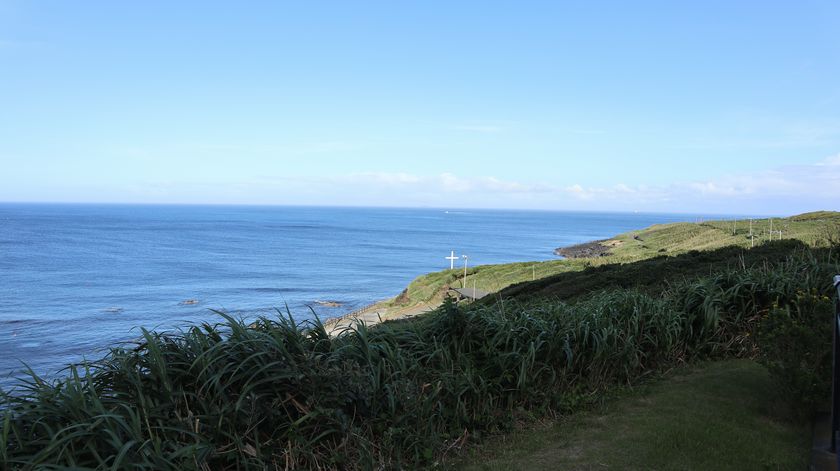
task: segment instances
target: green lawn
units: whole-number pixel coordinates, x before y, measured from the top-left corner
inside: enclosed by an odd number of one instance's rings
[[[466,470],[564,470],[568,469],[675,470],[701,470],[806,469],[811,438],[809,425],[793,422],[781,416],[772,394],[773,388],[765,368],[749,360],[730,360],[687,367],[611,400],[596,410],[573,415],[554,424],[492,438],[470,452],[454,467]]]

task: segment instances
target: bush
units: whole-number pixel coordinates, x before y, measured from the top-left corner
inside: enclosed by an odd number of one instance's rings
[[[801,414],[808,416],[827,403],[830,397],[832,372],[832,340],[835,308],[832,299],[816,290],[807,292],[799,291],[791,302],[783,306],[773,306],[761,320],[758,337],[759,359],[768,369],[778,385],[783,396]]]

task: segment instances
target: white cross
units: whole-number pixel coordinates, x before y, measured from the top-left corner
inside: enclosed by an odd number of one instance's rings
[[[454,255],[454,251],[451,251],[451,255],[449,257],[445,257],[445,259],[450,260],[450,269],[454,269],[454,261],[459,259],[460,258]]]

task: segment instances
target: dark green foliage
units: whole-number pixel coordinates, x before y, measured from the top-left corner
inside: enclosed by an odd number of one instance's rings
[[[538,297],[559,298],[567,301],[599,291],[620,288],[634,288],[655,294],[661,292],[667,285],[675,280],[692,279],[721,271],[753,266],[757,264],[775,264],[786,260],[792,253],[810,250],[806,244],[797,240],[783,240],[764,243],[752,249],[731,246],[708,251],[693,250],[682,254],[671,256],[662,255],[640,261],[602,265],[590,267],[580,272],[567,272],[532,281],[516,284],[502,290],[500,295],[504,298],[534,299]],[[486,302],[492,302],[498,297],[488,297]]]
[[[48,383],[34,377],[19,390],[1,397],[3,465],[13,468],[49,466],[149,469],[408,468],[431,465],[468,438],[508,428],[519,419],[573,410],[602,396],[604,389],[636,381],[648,374],[692,359],[755,355],[754,334],[760,323],[767,348],[767,358],[775,361],[799,349],[798,341],[810,338],[804,330],[792,337],[781,335],[797,330],[779,321],[778,312],[794,312],[799,326],[821,321],[801,293],[824,295],[837,264],[829,261],[829,251],[802,249],[793,256],[767,258],[750,266],[737,256],[713,273],[663,286],[658,293],[651,289],[652,274],[623,289],[601,290],[570,303],[539,297],[529,301],[508,300],[498,304],[457,307],[448,301],[441,309],[414,321],[355,328],[331,338],[319,322],[298,324],[288,316],[260,320],[250,325],[226,316],[223,324],[197,326],[179,333],[148,333],[132,348],[118,348],[100,362],[70,369],[68,378]],[[808,363],[770,365],[782,382],[797,374],[810,379],[822,366]]]
[[[827,407],[831,389],[832,361],[832,339],[835,308],[833,300],[823,292],[813,289],[809,291],[798,291],[791,303],[779,306],[775,306],[763,316],[758,338],[760,355],[759,360],[769,369],[785,399],[802,415],[809,416],[822,407]]]

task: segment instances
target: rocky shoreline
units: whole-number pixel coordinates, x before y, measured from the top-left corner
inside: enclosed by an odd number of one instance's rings
[[[602,257],[610,255],[610,249],[616,246],[618,241],[610,240],[598,240],[565,247],[561,247],[554,250],[554,254],[560,256],[571,259],[582,258],[591,258]]]

